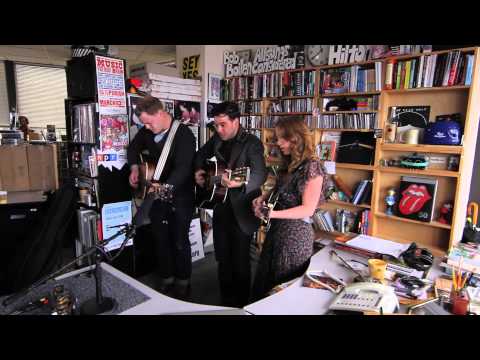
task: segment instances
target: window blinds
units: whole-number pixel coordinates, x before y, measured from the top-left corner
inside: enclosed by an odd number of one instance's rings
[[[3,61],[0,61],[0,126],[8,126],[9,124],[8,98],[5,74],[5,66]]]
[[[29,120],[29,126],[32,128],[39,128],[46,129],[46,125],[54,125],[58,131],[66,128],[64,101],[67,97],[66,73],[64,68],[15,64],[18,115],[26,116]]]

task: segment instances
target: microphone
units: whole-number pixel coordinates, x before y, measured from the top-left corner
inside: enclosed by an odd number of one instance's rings
[[[127,227],[131,225],[127,223],[123,223],[125,224],[122,224],[114,226],[108,226],[108,228],[114,228]]]

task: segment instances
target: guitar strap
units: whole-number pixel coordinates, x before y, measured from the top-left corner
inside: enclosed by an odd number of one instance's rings
[[[160,178],[164,168],[168,155],[170,151],[171,145],[176,132],[181,122],[173,120],[168,137],[167,138],[156,167],[155,172],[153,176],[153,180],[158,181]]]

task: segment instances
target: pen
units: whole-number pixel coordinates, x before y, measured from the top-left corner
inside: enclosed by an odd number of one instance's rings
[[[455,272],[455,269],[452,265],[452,279],[454,290],[455,291],[457,291],[457,285],[456,280],[457,280]]]

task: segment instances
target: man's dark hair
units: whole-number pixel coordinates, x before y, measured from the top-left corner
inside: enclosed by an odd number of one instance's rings
[[[164,109],[163,103],[158,99],[154,97],[150,96],[146,96],[140,100],[137,104],[135,110],[135,114],[138,118],[142,112],[144,112],[150,115],[154,115],[155,114],[159,111]]]
[[[240,112],[237,104],[233,102],[222,102],[222,103],[215,105],[212,114],[215,118],[215,116],[225,115],[229,117],[232,120],[240,117]]]

